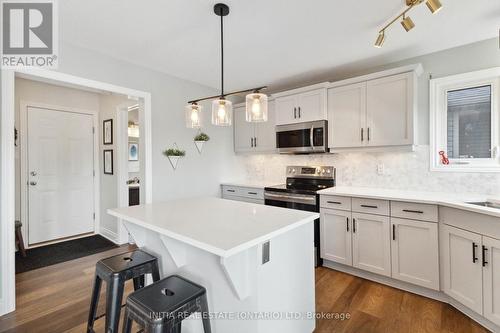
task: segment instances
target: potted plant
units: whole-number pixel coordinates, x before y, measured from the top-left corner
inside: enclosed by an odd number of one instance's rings
[[[185,156],[185,151],[180,149],[176,147],[174,148],[170,148],[164,151],[163,153],[169,160],[174,170],[176,169],[178,162],[180,158]]]
[[[201,154],[203,147],[204,143],[210,140],[210,137],[205,133],[201,132],[195,136],[194,139],[194,140],[196,147],[200,154]]]

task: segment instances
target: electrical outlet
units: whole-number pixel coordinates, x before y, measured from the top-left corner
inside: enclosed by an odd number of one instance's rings
[[[385,167],[383,163],[379,163],[381,164],[377,164],[377,174],[380,175],[384,175],[385,171]]]

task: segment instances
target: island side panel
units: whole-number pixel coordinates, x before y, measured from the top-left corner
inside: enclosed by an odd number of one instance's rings
[[[314,224],[312,220],[311,222],[272,239],[270,243],[270,262],[258,265],[258,305],[259,311],[270,313],[279,314],[283,320],[259,320],[259,332],[272,332],[305,333],[313,332],[315,328],[314,314],[315,310],[315,280],[314,257]]]
[[[313,221],[270,239],[270,261],[262,265],[262,243],[245,251],[247,266],[242,268],[242,274],[235,274],[240,278],[243,273],[247,275],[247,297],[240,299],[235,291],[230,279],[221,262],[221,257],[170,238],[153,231],[129,222],[124,223],[138,245],[160,258],[162,277],[178,274],[204,286],[207,290],[210,311],[218,317],[212,320],[212,331],[223,333],[260,333],[277,332],[306,333],[313,332],[315,324],[314,318],[292,318],[298,313],[313,313],[315,309],[314,276],[314,238]],[[203,332],[200,320],[192,319],[183,321],[183,331],[194,333]],[[252,315],[262,316],[278,314],[283,320],[248,319]],[[241,257],[242,252],[235,255]]]

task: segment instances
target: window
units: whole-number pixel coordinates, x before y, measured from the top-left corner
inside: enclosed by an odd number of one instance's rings
[[[500,67],[487,70],[431,80],[431,89],[430,93],[431,99],[431,171],[469,171],[500,172],[500,161],[498,157],[500,126],[498,114],[499,104],[498,98],[499,94]],[[449,160],[449,164],[444,163],[440,152],[445,152]]]

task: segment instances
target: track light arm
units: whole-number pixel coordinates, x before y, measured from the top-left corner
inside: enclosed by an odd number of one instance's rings
[[[412,8],[419,4],[423,2],[423,0],[414,0],[410,2],[407,1],[408,8],[407,8],[400,14],[382,28],[379,32],[380,33],[384,32],[386,29],[402,17],[406,15]]]

